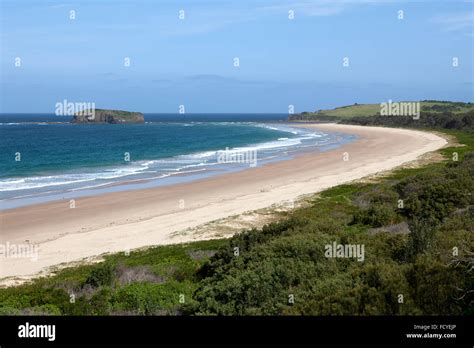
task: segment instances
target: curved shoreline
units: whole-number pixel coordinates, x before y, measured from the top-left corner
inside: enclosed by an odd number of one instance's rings
[[[157,187],[173,185],[205,179],[213,176],[245,170],[250,166],[261,166],[271,162],[290,159],[301,153],[314,152],[316,148],[323,151],[331,147],[338,147],[355,140],[353,136],[341,136],[336,133],[332,133],[321,135],[314,134],[313,130],[296,127],[287,124],[265,124],[261,123],[243,124],[239,122],[239,126],[256,129],[261,128],[276,131],[272,138],[249,143],[235,148],[228,148],[229,153],[241,153],[246,156],[255,153],[255,163],[219,163],[220,153],[225,153],[227,149],[203,149],[174,155],[170,157],[142,159],[131,161],[129,166],[124,165],[123,161],[114,164],[110,163],[103,167],[92,166],[81,169],[69,167],[62,172],[52,172],[18,177],[6,178],[0,182],[3,192],[3,197],[0,201],[0,211],[4,211],[33,205],[73,199],[81,199],[85,197],[123,191],[151,189]],[[291,133],[294,137],[284,137]]]
[[[32,261],[28,258],[0,258],[0,278],[5,278],[0,283],[13,283],[16,277],[28,277],[36,275],[50,267],[107,253],[124,251],[152,245],[178,243],[202,239],[207,236],[180,235],[176,232],[199,226],[208,222],[249,211],[268,207],[279,202],[297,199],[301,195],[313,193],[383,171],[389,170],[402,164],[414,160],[425,153],[436,150],[447,144],[446,140],[432,133],[404,129],[326,124],[294,124],[295,127],[313,128],[359,135],[359,140],[326,152],[303,154],[293,159],[276,162],[234,173],[225,174],[188,183],[142,190],[111,193],[77,199],[75,209],[70,209],[68,200],[17,208],[0,213],[0,222],[2,231],[0,243],[38,245],[38,261]]]

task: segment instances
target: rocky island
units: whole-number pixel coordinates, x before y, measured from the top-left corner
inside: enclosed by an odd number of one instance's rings
[[[105,123],[112,124],[126,124],[130,123],[135,124],[140,123],[144,123],[144,114],[137,112],[130,112],[126,111],[116,110],[95,109],[93,110],[86,110],[79,113],[76,113],[71,121],[72,123],[87,124],[101,124]]]

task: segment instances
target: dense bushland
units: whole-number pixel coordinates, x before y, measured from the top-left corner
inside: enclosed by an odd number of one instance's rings
[[[412,117],[404,116],[382,116],[378,115],[372,116],[357,116],[341,121],[341,123],[361,125],[380,126],[404,127],[417,128],[440,128],[456,130],[474,130],[474,111],[470,111],[462,114],[456,114],[449,111],[445,111],[441,113],[436,113],[422,110],[419,120]]]
[[[217,253],[200,269],[201,283],[194,296],[196,302],[189,309],[189,313],[235,315],[277,315],[284,314],[329,315],[463,314],[472,313],[474,278],[469,272],[473,259],[474,212],[472,208],[474,187],[474,153],[467,153],[462,162],[453,162],[444,167],[409,175],[401,180],[386,179],[384,184],[342,186],[325,192],[311,207],[298,210],[286,221],[268,226],[261,231],[254,230],[231,238],[228,246]],[[324,254],[325,245],[334,241],[341,244],[361,244],[365,246],[365,260],[327,258]],[[401,224],[406,224],[405,230],[394,232]]]

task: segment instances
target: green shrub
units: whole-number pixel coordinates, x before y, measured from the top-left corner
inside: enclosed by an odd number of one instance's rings
[[[106,286],[110,286],[114,278],[114,271],[115,267],[111,264],[106,262],[102,262],[104,263],[99,264],[92,269],[85,282],[85,284],[89,285],[93,287]]]
[[[398,222],[399,220],[397,213],[393,209],[393,208],[386,204],[382,204],[378,203],[378,204],[371,205],[369,209],[359,211],[359,212],[354,215],[353,223],[355,224],[359,223],[370,226],[375,227],[380,227],[393,224]]]

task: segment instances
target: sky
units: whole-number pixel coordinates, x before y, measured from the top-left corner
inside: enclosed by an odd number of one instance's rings
[[[95,103],[96,107],[134,111],[174,113],[183,105],[187,113],[287,113],[291,104],[297,113],[357,103],[378,103],[390,100],[419,100],[430,99],[474,102],[474,2],[455,0],[408,1],[370,0],[293,0],[240,1],[118,0],[49,1],[43,0],[1,0],[0,17],[1,70],[0,81],[0,112],[54,113],[56,103],[65,101]]]

